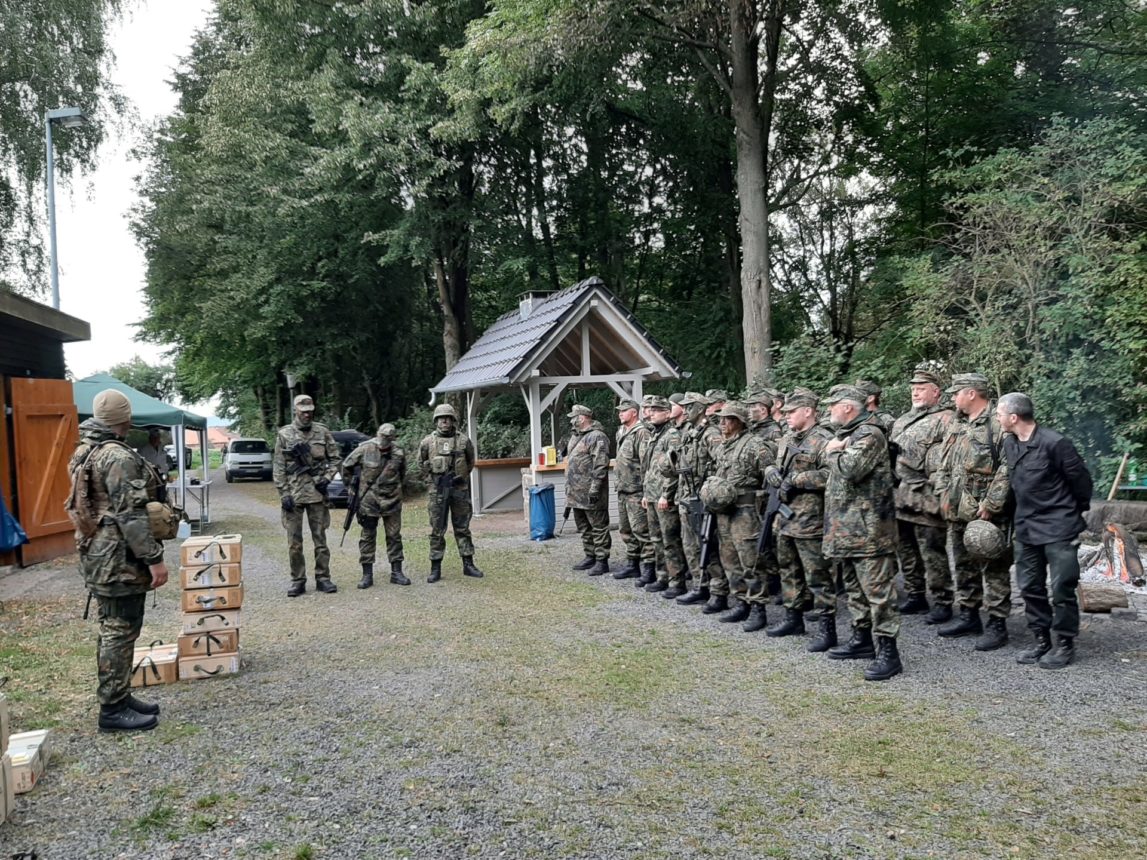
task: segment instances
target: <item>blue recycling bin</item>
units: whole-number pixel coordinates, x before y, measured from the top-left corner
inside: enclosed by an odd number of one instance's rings
[[[540,541],[553,539],[556,519],[555,496],[553,483],[543,483],[529,488],[530,498],[530,512],[529,519],[531,540]]]

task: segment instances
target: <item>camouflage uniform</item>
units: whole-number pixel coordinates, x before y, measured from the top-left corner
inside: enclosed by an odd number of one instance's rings
[[[939,504],[931,478],[939,464],[943,441],[955,411],[939,404],[921,409],[914,408],[898,418],[893,426],[890,440],[896,452],[895,473],[898,480],[894,493],[899,537],[898,556],[908,598],[923,597],[929,589],[937,606],[951,606],[953,599],[952,578],[946,550],[946,525],[939,513]]]
[[[887,441],[871,413],[862,412],[855,420],[837,430],[836,437],[848,443],[843,450],[825,453],[828,469],[824,507],[825,526],[823,552],[825,557],[841,559],[854,629],[872,631],[877,635],[894,639],[899,633],[900,620],[895,588],[897,531],[893,498],[892,474]]]
[[[68,471],[74,475],[79,462],[95,447],[88,464],[91,474],[89,493],[97,529],[90,539],[78,539],[79,567],[87,589],[98,602],[99,633],[98,644],[98,701],[105,706],[116,706],[129,695],[134,648],[143,624],[146,594],[153,584],[149,566],[163,561],[163,545],[152,536],[146,510],[147,503],[156,499],[160,482],[157,474],[139,455],[120,440],[105,423],[93,417],[80,424],[81,440],[71,459]]]
[[[576,526],[582,538],[586,559],[608,560],[611,548],[608,505],[609,444],[600,422],[594,421],[588,430],[571,438],[569,454],[566,463],[566,503],[573,511]]]
[[[359,544],[360,564],[374,564],[376,553],[378,521],[382,518],[385,534],[388,560],[392,566],[404,562],[401,528],[403,489],[406,472],[406,460],[404,450],[393,443],[388,451],[383,451],[379,439],[374,438],[360,444],[342,464],[343,479],[349,486],[354,469],[361,467],[359,478],[359,503],[357,519],[361,527]]]
[[[445,526],[444,517],[448,514],[460,556],[464,559],[472,558],[474,550],[470,528],[472,509],[470,494],[470,476],[475,460],[475,449],[468,437],[456,429],[445,433],[436,429],[421,441],[419,451],[420,468],[424,478],[430,482],[427,508],[431,530],[430,541],[430,558],[432,562],[443,560],[445,553]],[[441,492],[437,485],[437,478],[451,472],[455,475],[451,488]]]
[[[297,417],[292,423],[279,429],[276,438],[273,457],[273,479],[281,498],[291,497],[294,503],[293,510],[282,510],[281,521],[287,533],[290,570],[293,583],[297,585],[306,582],[306,565],[303,549],[303,519],[305,514],[314,546],[314,573],[316,582],[330,581],[330,554],[325,534],[330,524],[330,514],[324,487],[337,474],[340,461],[338,445],[326,426],[316,422],[304,427]],[[310,466],[305,462],[309,456]]]
[[[617,486],[619,525],[619,534],[625,544],[628,561],[636,565],[642,562],[651,564],[655,562],[654,548],[650,538],[647,511],[641,507],[643,488],[642,464],[650,438],[650,431],[644,423],[638,420],[631,427],[619,426],[616,438],[615,476]]]
[[[724,573],[723,582],[711,582],[711,593],[731,595],[745,602],[748,594],[748,582],[746,577],[754,571],[757,561],[757,542],[760,530],[760,517],[758,511],[758,492],[763,486],[763,470],[775,452],[745,428],[731,439],[723,439],[716,455],[715,475],[725,479],[733,485],[738,495],[732,509],[715,515],[719,537],[720,553]]]
[[[790,610],[803,611],[810,604],[823,616],[834,616],[836,611],[836,592],[833,572],[822,551],[824,524],[824,494],[828,473],[823,447],[833,436],[826,428],[815,425],[802,433],[790,431],[781,441],[776,458],[776,467],[792,486],[792,493],[787,502],[794,513],[791,519],[776,519],[776,549],[780,570],[784,606]]]
[[[684,589],[686,569],[681,530],[681,523],[677,508],[677,498],[679,479],[671,454],[679,457],[681,443],[680,432],[667,422],[659,426],[654,426],[645,455],[643,466],[643,496],[646,501],[650,537],[658,555],[664,558],[665,576],[658,570],[659,581],[668,584],[669,588]],[[658,510],[657,503],[663,496],[671,506],[667,511]]]
[[[698,532],[701,523],[690,522],[690,506],[697,508],[700,504],[699,492],[706,478],[715,473],[715,450],[721,439],[720,431],[705,417],[701,416],[696,423],[683,429],[681,433],[681,445],[680,464],[686,471],[679,486],[678,503],[683,550],[688,566],[694,577],[693,588],[698,589],[710,588],[710,593],[726,594],[726,581],[720,566],[719,551],[711,550],[707,570],[701,571],[701,544]],[[702,520],[704,512],[701,506],[700,512]]]
[[[779,541],[777,546],[769,546],[765,552],[758,555],[751,577],[747,578],[747,592],[746,599],[749,604],[766,604],[771,602],[769,579],[773,582],[772,590],[775,594],[780,577],[780,567],[778,555]],[[785,432],[779,424],[770,416],[761,421],[750,422],[748,429],[751,434],[761,441],[764,447],[764,456],[766,465],[776,461],[778,444]],[[771,403],[773,397],[766,395],[766,402]]]
[[[948,523],[948,539],[956,569],[956,598],[960,607],[976,611],[985,603],[990,617],[1006,619],[1011,611],[1010,569],[1012,554],[1010,545],[998,559],[975,559],[968,554],[963,541],[966,524],[977,518],[981,504],[992,517],[992,521],[1007,534],[1010,525],[1003,515],[1008,496],[1007,465],[1002,452],[1002,433],[992,401],[975,420],[958,413],[951,421],[941,449],[940,464],[933,476],[933,483],[939,496],[940,513]]]

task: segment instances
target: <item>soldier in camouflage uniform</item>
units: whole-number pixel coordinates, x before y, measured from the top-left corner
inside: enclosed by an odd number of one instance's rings
[[[411,585],[410,581],[402,569],[404,558],[401,531],[403,488],[406,472],[406,462],[404,450],[394,444],[397,433],[394,424],[384,423],[378,428],[376,438],[362,442],[340,466],[345,484],[350,487],[356,469],[360,470],[357,480],[359,497],[357,519],[361,527],[359,546],[362,575],[358,588],[365,589],[373,586],[373,570],[376,552],[378,521],[382,519],[385,533],[387,554],[391,569],[390,583],[400,585]]]
[[[306,589],[306,565],[303,550],[303,519],[305,513],[314,546],[314,567],[316,590],[325,593],[335,593],[338,587],[330,580],[330,552],[327,545],[326,532],[330,524],[330,513],[325,490],[338,471],[340,458],[338,446],[327,427],[313,421],[315,406],[310,395],[298,395],[293,402],[295,416],[292,423],[279,429],[275,443],[273,459],[273,478],[281,500],[282,522],[287,532],[289,559],[292,582],[287,593],[290,597],[300,596]]]
[[[855,383],[855,387],[860,389],[866,396],[865,409],[884,433],[886,437],[890,434],[895,420],[894,416],[880,408],[880,402],[882,394],[882,387],[873,381],[861,379]]]
[[[953,375],[950,389],[957,411],[942,445],[939,467],[932,479],[939,497],[941,514],[948,523],[948,538],[956,570],[956,596],[959,607],[959,616],[937,632],[948,639],[976,634],[975,650],[987,651],[1001,647],[1008,642],[1007,619],[1011,610],[1011,545],[996,559],[979,559],[969,556],[964,543],[964,529],[975,518],[989,519],[1007,535],[1011,525],[1005,512],[1009,488],[1006,462],[1002,452],[1002,431],[992,402],[988,399],[989,385],[987,378],[978,372]],[[986,631],[978,613],[982,603],[986,603],[989,617]]]
[[[916,367],[910,381],[912,408],[894,422],[890,437],[895,457],[894,469],[897,480],[894,496],[896,505],[899,536],[898,556],[907,596],[899,608],[903,615],[928,611],[926,588],[931,588],[934,605],[927,619],[928,624],[943,623],[951,618],[953,597],[952,580],[946,549],[946,525],[939,512],[939,504],[931,478],[939,465],[942,443],[954,414],[953,410],[941,404],[941,384],[936,363],[924,362]]]
[[[650,537],[646,510],[641,505],[643,494],[642,464],[650,434],[648,429],[638,418],[638,405],[632,400],[624,399],[617,406],[619,422],[616,438],[615,470],[618,502],[619,534],[626,546],[627,560],[625,567],[613,574],[614,579],[637,578],[641,572],[639,567],[647,567],[652,575],[655,563],[654,549]]]
[[[421,441],[419,449],[419,462],[422,476],[430,483],[427,508],[431,530],[430,543],[431,572],[427,581],[431,583],[438,582],[442,575],[441,567],[445,551],[446,520],[449,519],[463,565],[463,575],[471,577],[483,577],[483,572],[474,565],[474,549],[470,528],[472,505],[470,497],[470,477],[476,457],[473,443],[457,429],[457,414],[450,404],[440,404],[434,411],[435,430]]]
[[[764,484],[764,470],[775,451],[747,430],[748,413],[744,406],[735,401],[726,403],[718,414],[722,440],[717,450],[713,480],[720,479],[729,485],[732,501],[725,509],[715,511],[722,567],[724,571],[726,593],[735,598],[735,604],[719,618],[724,623],[743,622],[749,615],[747,576],[751,574],[757,562],[757,544],[760,528],[758,508],[758,494]]]
[[[680,456],[680,433],[670,422],[671,406],[665,398],[653,396],[650,401],[650,419],[654,429],[649,442],[643,464],[643,506],[647,511],[650,537],[664,559],[665,573],[658,572],[658,578],[644,587],[647,592],[660,592],[668,600],[684,594],[686,569],[677,504],[678,483],[677,462]]]
[[[702,393],[687,392],[681,402],[687,420],[681,429],[681,449],[679,460],[680,481],[678,491],[678,504],[683,548],[689,569],[693,575],[693,587],[690,592],[677,598],[677,604],[692,605],[710,600],[714,583],[719,592],[726,583],[719,563],[715,537],[712,542],[706,571],[701,569],[701,543],[699,534],[704,520],[704,508],[700,498],[700,489],[714,469],[714,452],[720,441],[720,432],[704,414],[709,402]]]
[[[135,698],[130,691],[134,646],[142,627],[147,592],[166,583],[168,575],[161,543],[153,537],[147,513],[147,502],[157,500],[161,485],[158,473],[122,441],[131,426],[131,405],[121,392],[110,389],[98,393],[93,402],[93,417],[80,424],[81,438],[69,464],[74,500],[81,491],[86,493],[89,505],[85,513],[96,530],[86,535],[77,528],[79,567],[87,589],[97,602],[99,623],[97,696],[100,704],[98,727],[101,732],[148,730],[157,726],[159,706]],[[86,488],[76,486],[86,480]]]
[[[742,627],[747,632],[755,632],[765,627],[767,618],[765,608],[770,603],[782,603],[780,570],[775,547],[770,545],[765,552],[758,554],[756,566],[747,581],[748,587],[747,601],[750,607],[750,615]],[[766,448],[766,462],[772,464],[776,458],[778,445],[783,434],[782,428],[772,417],[773,396],[766,389],[747,393],[745,402],[749,417],[749,432],[758,438]]]
[[[887,439],[872,413],[865,411],[865,393],[853,386],[835,386],[827,399],[833,423],[837,428],[836,436],[825,445],[824,456],[829,468],[825,496],[824,556],[841,559],[854,631],[848,643],[828,650],[831,659],[875,659],[864,671],[865,680],[886,680],[903,671],[896,643],[900,624],[895,588],[897,535],[893,497],[893,480]],[[877,636],[874,650],[873,633]]]
[[[818,424],[818,398],[812,391],[797,388],[790,396],[784,406],[789,431],[780,442],[774,463],[765,469],[765,481],[794,512],[789,520],[778,517],[774,524],[777,556],[780,568],[786,620],[766,631],[767,636],[780,637],[805,633],[804,613],[810,604],[819,614],[819,634],[807,649],[812,652],[824,651],[837,644],[835,623],[836,591],[832,569],[822,553],[824,493],[827,480],[827,466],[823,449],[833,437],[832,433]]]
[[[593,419],[591,409],[576,403],[567,417],[572,421],[576,434],[571,440],[566,465],[566,504],[573,510],[576,526],[582,538],[585,557],[583,561],[573,566],[574,570],[586,570],[594,577],[608,572],[611,543],[608,504],[609,443],[601,424]]]

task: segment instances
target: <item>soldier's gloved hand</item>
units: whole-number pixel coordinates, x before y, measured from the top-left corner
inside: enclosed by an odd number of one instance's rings
[[[326,493],[329,482],[328,478],[323,477],[321,478],[315,479],[314,484],[315,488],[321,495],[326,496]]]
[[[771,487],[777,488],[781,486],[782,482],[782,475],[780,470],[774,465],[765,466],[764,475],[765,481]]]
[[[785,478],[780,483],[778,487],[778,495],[781,501],[787,504],[791,499],[794,489],[791,479]]]
[[[284,512],[293,512],[295,509],[295,503],[293,497],[290,495],[284,495],[281,499],[281,507]]]
[[[591,492],[588,497],[588,500],[591,507],[597,507],[599,503],[600,499],[600,494],[597,492]]]
[[[466,480],[465,476],[456,475],[453,479],[452,486],[456,488],[461,488],[465,486]]]

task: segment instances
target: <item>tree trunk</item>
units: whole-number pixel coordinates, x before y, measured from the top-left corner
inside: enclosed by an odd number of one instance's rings
[[[444,265],[441,258],[435,258],[434,263],[435,278],[438,291],[438,300],[443,316],[443,346],[446,365],[446,369],[450,370],[461,358],[463,341],[462,334],[463,326],[456,314]]]

